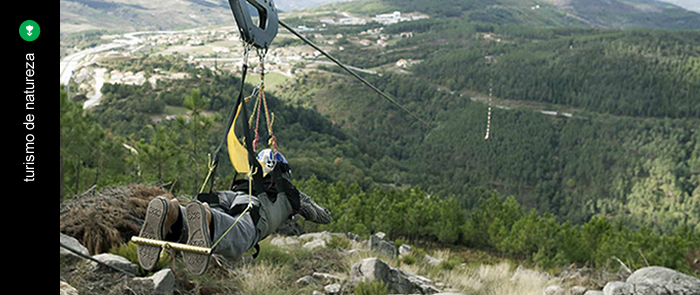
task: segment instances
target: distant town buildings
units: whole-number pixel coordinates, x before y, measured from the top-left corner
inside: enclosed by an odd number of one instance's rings
[[[380,23],[384,25],[388,25],[395,24],[399,22],[410,21],[414,21],[424,19],[428,19],[429,17],[428,15],[417,12],[403,14],[399,11],[394,11],[393,13],[385,14],[379,14],[372,18],[373,21]]]
[[[137,85],[141,85],[146,82],[145,75],[145,71],[140,71],[136,73],[129,71],[123,73],[118,70],[112,70],[109,74],[108,82],[114,84]]]
[[[399,22],[420,20],[429,18],[429,16],[420,12],[402,13],[399,11],[395,11],[392,13],[375,15],[368,20],[385,25],[391,25]],[[368,19],[360,17],[356,17],[347,12],[339,13],[343,16],[338,18],[332,17],[324,17],[318,20],[324,25],[363,25],[367,23]]]
[[[309,28],[305,26],[301,25],[303,26],[297,26],[296,30],[299,32],[307,32],[314,31],[314,29],[313,28]]]
[[[421,60],[405,59],[401,59],[396,62],[396,66],[402,68],[407,68],[413,65],[417,64],[421,62]]]
[[[327,18],[321,18],[319,21],[322,23],[332,25],[363,25],[367,23],[368,22],[364,19],[357,17],[346,17],[337,19],[337,20],[333,18],[329,18],[325,17]]]
[[[401,38],[412,38],[414,35],[414,33],[412,32],[401,32],[400,35]]]

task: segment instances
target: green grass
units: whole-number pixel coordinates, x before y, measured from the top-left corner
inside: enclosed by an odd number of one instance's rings
[[[170,115],[185,115],[189,114],[189,110],[187,108],[180,106],[174,106],[166,105],[165,108],[165,114]]]
[[[347,239],[341,237],[333,236],[332,236],[330,240],[327,244],[327,247],[331,249],[340,249],[345,250],[350,248],[350,241]]]
[[[161,251],[161,256],[158,262],[153,270],[149,272],[144,269],[140,267],[138,260],[137,251],[137,246],[134,242],[130,242],[111,248],[108,252],[115,255],[121,256],[127,259],[133,263],[139,266],[138,275],[146,276],[150,273],[155,273],[162,269],[167,268],[172,264],[172,259],[170,255],[165,251]]]
[[[362,282],[357,285],[354,290],[354,295],[384,295],[388,294],[388,284],[378,281],[373,281],[369,283]]]
[[[265,87],[266,91],[276,91],[281,86],[285,84],[289,78],[282,74],[274,72],[266,73],[265,80]],[[246,76],[246,83],[251,84],[249,85],[257,86],[260,81],[260,76],[256,74]]]

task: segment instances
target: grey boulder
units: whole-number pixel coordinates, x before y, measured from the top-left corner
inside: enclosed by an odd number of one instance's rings
[[[398,257],[398,251],[394,245],[394,244],[384,240],[385,234],[380,232],[373,235],[369,238],[370,249],[375,251],[380,254],[388,257],[392,259]]]
[[[603,288],[603,295],[700,295],[700,279],[698,279],[664,267],[653,266],[640,269],[636,271],[624,282],[616,281],[610,282]]]
[[[88,249],[81,244],[78,240],[70,236],[60,233],[60,243],[86,256],[90,256]],[[69,250],[65,249],[64,247],[60,247],[60,258],[67,258],[72,260],[75,259],[82,259],[82,258]]]
[[[172,294],[175,288],[176,280],[175,282],[175,277],[171,269],[164,269],[157,272],[150,277],[142,278],[133,278],[130,283],[131,288],[138,291],[143,292],[147,294]]]
[[[424,277],[408,273],[402,270],[390,267],[382,261],[376,258],[367,258],[355,264],[351,267],[350,276],[350,281],[354,283],[362,281],[366,281],[370,282],[376,280],[386,283],[388,286],[388,291],[392,293],[409,294],[413,293],[428,294],[438,293],[440,290],[436,287],[432,281]]]
[[[341,285],[336,283],[337,284],[333,284],[325,286],[324,289],[328,294],[333,295],[339,294],[341,290]]]
[[[138,269],[138,266],[127,259],[121,256],[116,255],[107,253],[102,253],[104,254],[99,254],[91,257],[94,259],[112,267],[126,271],[132,273],[136,273]],[[90,261],[94,268],[103,267],[96,262]]]

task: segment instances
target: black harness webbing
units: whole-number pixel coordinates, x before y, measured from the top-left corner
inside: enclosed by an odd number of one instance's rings
[[[263,191],[262,180],[262,169],[255,156],[255,154],[252,148],[252,139],[248,122],[248,121],[244,119],[248,117],[243,95],[248,65],[244,63],[243,67],[240,88],[236,104],[234,105],[229,114],[227,126],[220,142],[212,155],[212,162],[213,170],[211,175],[209,192],[205,195],[212,195],[216,174],[216,170],[218,166],[219,156],[229,132],[234,123],[236,111],[240,105],[243,120],[243,130],[246,149],[248,153],[248,161],[254,171],[253,178],[254,186],[258,192]],[[203,195],[203,199],[207,199],[207,197]],[[196,199],[201,199],[198,195]]]

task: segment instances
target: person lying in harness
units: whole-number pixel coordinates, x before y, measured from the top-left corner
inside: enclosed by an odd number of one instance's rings
[[[156,197],[149,204],[145,220],[138,237],[181,243],[202,247],[212,247],[213,241],[218,241],[212,253],[232,258],[242,257],[244,252],[254,247],[259,251],[258,243],[274,232],[288,219],[299,213],[307,220],[321,224],[329,224],[332,220],[330,212],[317,204],[307,195],[297,190],[291,183],[291,170],[286,159],[281,153],[266,149],[258,153],[257,158],[263,169],[264,192],[255,191],[254,186],[252,196],[248,195],[249,180],[244,179],[234,182],[231,191],[221,191],[210,194],[200,194],[195,200],[182,207],[176,199],[170,200],[163,197]],[[139,264],[146,270],[152,270],[158,261],[162,247],[138,244],[138,253]],[[182,251],[187,269],[194,274],[203,274],[207,268],[211,256],[192,252]],[[253,204],[252,208],[245,212],[250,200]],[[238,220],[228,234],[224,233]]]

